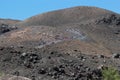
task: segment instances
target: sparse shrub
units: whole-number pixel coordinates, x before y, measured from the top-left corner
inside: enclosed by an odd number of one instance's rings
[[[4,75],[4,73],[2,72],[0,72],[0,77]]]
[[[119,72],[114,68],[110,67],[106,69],[104,69],[102,70],[103,78],[103,80],[120,80],[120,77]]]

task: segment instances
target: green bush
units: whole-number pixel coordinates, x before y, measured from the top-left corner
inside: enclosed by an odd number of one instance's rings
[[[4,73],[2,72],[0,72],[0,77],[4,76]]]
[[[103,76],[103,80],[120,80],[120,76],[118,71],[114,68],[106,68],[108,69],[103,69],[102,72]]]

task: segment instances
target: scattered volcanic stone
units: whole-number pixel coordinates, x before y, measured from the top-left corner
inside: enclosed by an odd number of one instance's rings
[[[106,56],[102,55],[98,55],[99,58],[104,58]]]
[[[116,53],[115,53],[111,56],[114,58],[120,58],[120,54]]]
[[[41,68],[38,73],[41,74],[46,74],[46,69],[42,68]]]

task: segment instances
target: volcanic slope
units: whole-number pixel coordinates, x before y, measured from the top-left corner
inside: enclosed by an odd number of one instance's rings
[[[83,44],[89,44],[93,46],[94,46],[93,44],[97,45],[99,47],[98,50],[105,50],[109,52],[109,54],[112,53],[118,53],[120,49],[120,15],[110,11],[94,7],[86,7],[82,6],[84,7],[77,7],[60,10],[51,12],[45,13],[38,15],[34,16],[16,24],[16,26],[20,26],[19,27],[16,31],[11,32],[7,35],[0,37],[1,45],[17,45],[17,44],[21,45],[36,46],[41,47],[45,45],[49,45],[55,43],[68,40],[78,40],[86,42]],[[104,54],[104,51],[103,52]]]
[[[31,17],[25,20],[22,24],[25,25],[32,26],[30,25],[36,26],[41,25],[52,26],[56,26],[66,24],[73,23],[71,24],[76,23],[80,23],[82,21],[90,21],[88,20],[99,18],[99,17],[107,15],[113,13],[113,12],[98,8],[94,7],[86,7],[82,6],[84,7],[79,6],[81,7],[67,8],[69,9],[58,10],[51,12],[49,12],[38,15]]]
[[[13,22],[9,26],[5,25],[4,24],[8,24],[8,23],[5,19],[3,24],[1,24],[0,45],[0,71],[6,74],[15,75],[20,76],[27,77],[33,80],[102,80],[101,69],[104,67],[109,66],[113,66],[120,70],[119,65],[120,67],[120,55],[116,53],[120,53],[120,15],[116,13],[106,10],[94,7],[87,7],[83,6],[81,7],[77,7],[71,8],[45,13],[31,17],[23,21]],[[11,29],[12,26],[12,31]],[[8,75],[7,78],[9,77]]]

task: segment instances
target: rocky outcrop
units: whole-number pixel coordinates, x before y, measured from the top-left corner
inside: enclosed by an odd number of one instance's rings
[[[117,26],[120,25],[120,16],[118,16],[114,14],[109,14],[111,15],[108,15],[99,20],[97,20],[98,25],[99,24],[102,24],[115,25]]]
[[[10,26],[6,24],[1,24],[0,27],[0,34],[2,34],[8,32],[12,30],[17,29],[17,27],[15,26]]]

